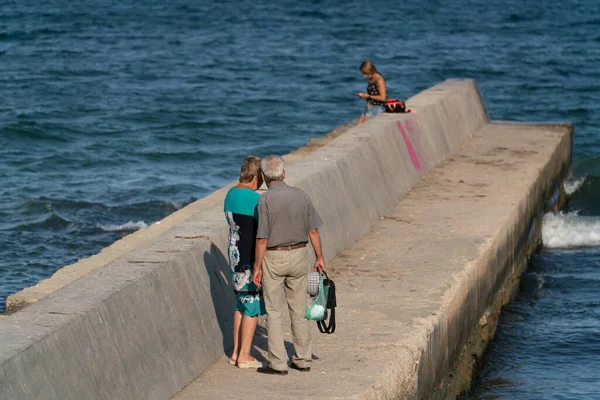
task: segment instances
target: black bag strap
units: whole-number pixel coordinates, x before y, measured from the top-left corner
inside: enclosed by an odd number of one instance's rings
[[[325,277],[324,284],[328,287],[328,291],[327,308],[331,310],[329,314],[329,323],[327,324],[325,320],[321,321],[316,321],[320,332],[330,334],[334,333],[336,328],[335,309],[337,305],[335,289],[335,285],[333,281],[327,277],[326,271],[323,273]]]
[[[317,321],[317,324],[320,332],[323,333],[331,334],[335,332],[336,327],[335,314],[335,307],[331,309],[329,320],[329,324],[328,324],[324,321]]]

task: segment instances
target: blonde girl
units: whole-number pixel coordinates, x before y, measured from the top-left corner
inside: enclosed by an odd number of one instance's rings
[[[355,95],[366,100],[365,108],[357,123],[360,124],[380,114],[385,112],[386,90],[386,83],[383,77],[372,62],[367,60],[360,65],[360,70],[368,80],[367,91],[366,93],[360,92]]]

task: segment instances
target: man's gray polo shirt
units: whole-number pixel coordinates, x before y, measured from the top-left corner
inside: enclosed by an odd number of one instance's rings
[[[315,209],[308,195],[300,189],[292,187],[281,181],[273,183],[265,193],[259,198],[258,207],[259,220],[257,238],[268,239],[266,247],[272,247],[290,245],[308,241],[308,231],[315,229],[322,225],[322,221]]]

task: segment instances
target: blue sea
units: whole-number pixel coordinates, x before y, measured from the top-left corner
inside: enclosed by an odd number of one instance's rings
[[[519,300],[506,309],[478,380],[468,399],[600,399],[600,147],[600,3],[596,0],[541,0],[536,2],[479,0],[404,2],[249,0],[211,2],[184,0],[82,0],[0,1],[0,312],[7,296],[52,275],[59,268],[96,253],[119,238],[153,223],[235,179],[243,156],[286,153],[358,117],[363,103],[352,94],[365,89],[366,83],[358,68],[363,59],[371,59],[386,78],[390,97],[407,98],[447,78],[476,78],[492,119],[499,120],[540,121],[572,121],[575,125],[574,178],[568,185],[573,197],[567,211],[544,219],[544,249],[533,257]]]

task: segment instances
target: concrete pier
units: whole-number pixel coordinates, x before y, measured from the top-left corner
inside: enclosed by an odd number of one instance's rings
[[[264,376],[227,365],[222,349],[230,347],[233,302],[225,258],[227,232],[222,213],[223,190],[208,197],[181,221],[139,242],[129,239],[129,246],[109,260],[12,315],[0,320],[0,399],[158,399],[239,398],[241,390],[249,398],[298,398],[447,399],[466,389],[486,345],[493,336],[501,306],[509,300],[539,234],[539,220],[546,208],[557,206],[563,192],[561,182],[570,170],[573,127],[564,125],[491,123],[474,82],[449,80],[408,100],[418,114],[383,115],[312,148],[286,156],[288,182],[308,192],[324,220],[322,234],[331,277],[336,281],[338,296],[338,329],[334,335],[321,335],[314,326],[314,364],[311,373],[292,371],[285,377]],[[258,359],[266,355],[265,330],[260,328],[255,342]]]

